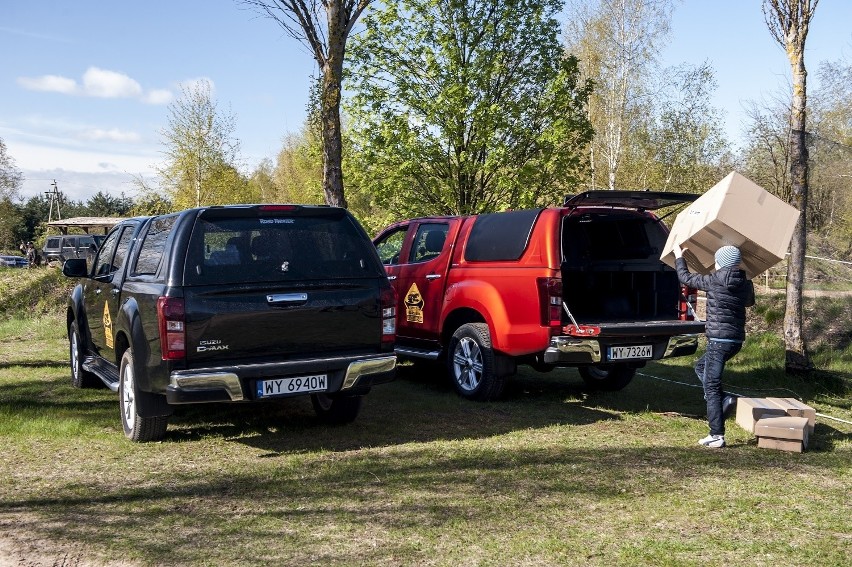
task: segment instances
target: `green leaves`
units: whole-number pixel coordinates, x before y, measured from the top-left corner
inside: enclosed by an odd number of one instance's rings
[[[402,215],[474,213],[556,202],[584,165],[584,148],[592,134],[583,110],[591,87],[579,83],[576,60],[564,57],[558,38],[559,26],[555,18],[561,3],[553,0],[528,0],[508,3],[495,0],[406,0],[376,11],[364,20],[365,32],[353,40],[346,107],[350,116],[352,148],[346,164],[349,183],[374,194],[376,202]]]

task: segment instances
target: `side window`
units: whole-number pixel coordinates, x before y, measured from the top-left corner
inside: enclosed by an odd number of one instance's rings
[[[108,235],[95,260],[92,276],[99,277],[109,275],[113,257],[118,241],[121,232],[117,229]]]
[[[69,253],[73,253],[75,251],[77,243],[77,237],[66,237],[63,240],[62,248],[63,246],[63,252]]]
[[[410,253],[409,263],[415,263],[424,262],[438,257],[442,251],[448,230],[448,224],[442,223],[427,223],[419,225]]]
[[[378,253],[381,260],[384,265],[394,265],[399,263],[401,250],[404,243],[407,227],[402,227],[383,237],[380,241],[375,244]]]
[[[123,230],[117,246],[115,255],[111,267],[111,273],[118,271],[124,264],[132,241],[133,233],[133,228],[129,226]]]
[[[135,274],[141,274],[152,275],[156,274],[163,257],[166,242],[175,224],[178,215],[171,215],[154,219],[150,224],[141,247],[134,271]]]
[[[133,226],[126,226],[110,234],[101,249],[95,261],[94,277],[112,276],[124,263],[133,235]]]

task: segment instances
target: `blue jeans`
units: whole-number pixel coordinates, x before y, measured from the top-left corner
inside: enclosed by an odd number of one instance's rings
[[[722,410],[722,403],[724,395],[721,379],[726,362],[740,351],[743,343],[720,341],[709,339],[705,354],[699,358],[695,365],[695,371],[698,379],[702,382],[707,406],[707,414],[711,435],[724,435],[725,431],[724,418]]]

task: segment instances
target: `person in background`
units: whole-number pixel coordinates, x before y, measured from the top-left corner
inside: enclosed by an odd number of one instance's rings
[[[707,298],[706,330],[707,346],[706,351],[695,364],[695,372],[703,385],[710,431],[709,435],[699,440],[699,444],[713,448],[725,448],[725,416],[735,404],[736,398],[723,392],[721,378],[727,361],[739,352],[745,339],[746,308],[755,304],[753,283],[746,277],[745,271],[740,268],[741,252],[736,246],[723,246],[715,252],[715,271],[705,276],[689,272],[686,262],[682,257],[683,251],[677,243],[674,248],[676,270],[681,283],[706,292]]]
[[[28,263],[28,268],[33,268],[37,267],[37,254],[34,246],[31,241],[26,244],[26,256]]]

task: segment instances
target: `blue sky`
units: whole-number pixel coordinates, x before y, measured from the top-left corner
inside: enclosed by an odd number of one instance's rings
[[[73,199],[86,199],[98,191],[133,195],[132,176],[150,176],[155,165],[163,161],[160,131],[168,124],[168,105],[180,92],[180,85],[203,78],[212,82],[219,108],[236,116],[236,136],[241,142],[242,166],[249,172],[262,158],[275,156],[287,134],[299,130],[304,119],[310,77],[316,67],[308,52],[272,21],[249,10],[236,0],[147,0],[143,2],[97,0],[56,1],[0,0],[0,136],[26,178],[22,193],[26,197],[48,190],[54,178],[63,192]],[[719,84],[714,102],[725,114],[729,138],[737,139],[743,117],[743,101],[762,99],[788,84],[789,66],[784,53],[768,34],[758,0],[686,0],[677,6],[672,22],[671,44],[661,53],[665,64],[712,62]],[[813,79],[819,61],[852,58],[852,2],[845,0],[821,0],[808,39],[806,61]]]

